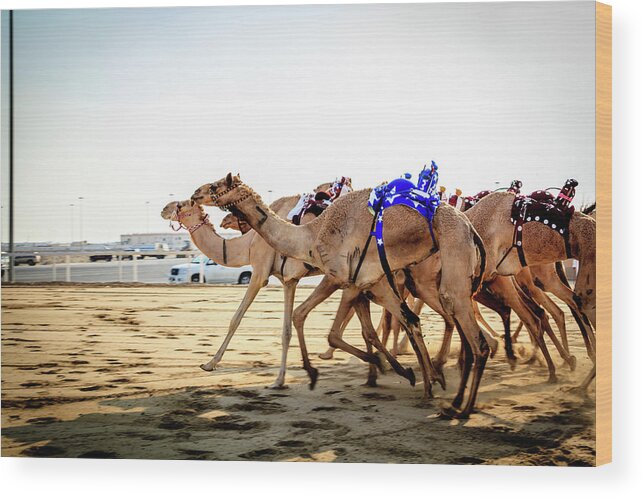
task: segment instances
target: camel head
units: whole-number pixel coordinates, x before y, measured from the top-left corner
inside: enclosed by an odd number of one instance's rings
[[[230,212],[229,214],[224,217],[220,225],[222,228],[235,230],[240,231],[243,235],[252,229],[246,222],[240,222],[239,218]]]
[[[215,182],[203,185],[196,190],[191,199],[191,200],[200,205],[215,206],[223,209],[227,209],[237,204],[251,195],[253,191],[241,181],[239,175],[233,175],[229,172],[226,177]]]
[[[163,209],[161,213],[161,217],[166,220],[179,222],[185,225],[194,225],[202,221],[205,217],[205,213],[203,207],[191,200],[185,200],[183,201],[176,201],[168,203]]]

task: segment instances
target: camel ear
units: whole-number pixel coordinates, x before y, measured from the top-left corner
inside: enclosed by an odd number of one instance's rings
[[[226,183],[228,187],[231,187],[232,185],[233,180],[232,173],[228,173],[226,177]]]

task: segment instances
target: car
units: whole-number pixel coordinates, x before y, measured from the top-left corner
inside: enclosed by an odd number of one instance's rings
[[[94,254],[89,256],[89,258],[90,262],[103,261],[112,261],[113,257],[111,254]]]
[[[17,266],[22,264],[26,264],[30,266],[33,266],[41,262],[41,256],[37,253],[33,253],[29,254],[18,254],[14,256],[14,265]]]
[[[249,284],[252,274],[252,267],[248,265],[236,268],[227,267],[218,264],[203,255],[193,258],[191,262],[172,266],[168,278],[169,283],[198,283],[199,281],[202,260],[204,265],[204,283],[220,283],[245,284]]]

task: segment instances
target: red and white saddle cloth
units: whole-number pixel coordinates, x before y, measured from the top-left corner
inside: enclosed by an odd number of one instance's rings
[[[318,216],[339,197],[353,190],[350,177],[341,177],[341,179],[335,181],[328,190],[315,193],[310,193],[302,194],[297,204],[287,215],[287,219],[291,221],[296,225],[300,225],[303,216],[308,213],[312,213],[316,216]]]
[[[579,183],[573,179],[568,179],[557,197],[544,190],[535,191],[528,196],[517,195],[513,204],[511,214],[511,222],[515,225],[513,245],[516,249],[522,266],[527,266],[522,241],[523,224],[531,222],[539,222],[560,234],[564,240],[567,257],[572,258],[569,236],[569,224],[575,209],[571,204],[575,194],[575,188]]]
[[[484,190],[472,196],[468,196],[463,199],[463,206],[462,211],[466,211],[472,207],[476,204],[483,198],[494,191],[488,190]],[[514,193],[519,195],[522,185],[522,181],[518,180],[513,180],[510,187],[505,191]]]

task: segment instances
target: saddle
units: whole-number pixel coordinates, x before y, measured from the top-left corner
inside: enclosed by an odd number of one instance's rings
[[[568,179],[556,198],[546,190],[533,191],[529,196],[517,195],[514,201],[511,212],[511,221],[514,226],[514,238],[512,248],[516,247],[521,265],[527,266],[522,243],[522,234],[524,223],[538,222],[559,233],[564,239],[567,258],[572,258],[572,254],[569,239],[569,224],[575,209],[571,204],[575,194],[575,188],[579,183],[573,179]]]
[[[352,191],[351,178],[347,177],[342,177],[334,182],[328,190],[315,193],[310,193],[302,194],[297,204],[288,214],[287,219],[292,221],[293,224],[300,225],[303,218],[307,213],[312,213],[317,217],[322,214],[325,209],[340,196]]]
[[[434,245],[431,255],[439,249],[433,230],[432,220],[440,203],[439,195],[436,190],[436,185],[438,180],[437,165],[432,161],[430,168],[424,168],[418,176],[418,181],[415,185],[410,179],[412,174],[406,173],[403,178],[399,178],[372,189],[367,206],[374,216],[370,232],[363,249],[359,261],[352,279],[355,282],[372,238],[375,237],[380,262],[390,286],[399,298],[399,293],[394,281],[391,269],[387,260],[383,237],[383,210],[395,205],[404,205],[418,212],[427,220],[431,237]]]
[[[464,198],[463,205],[463,211],[466,211],[472,207],[476,204],[483,198],[493,192],[490,190],[484,190],[472,196],[468,196]],[[507,192],[512,192],[519,195],[522,184],[521,180],[513,180],[510,186],[507,190]]]

